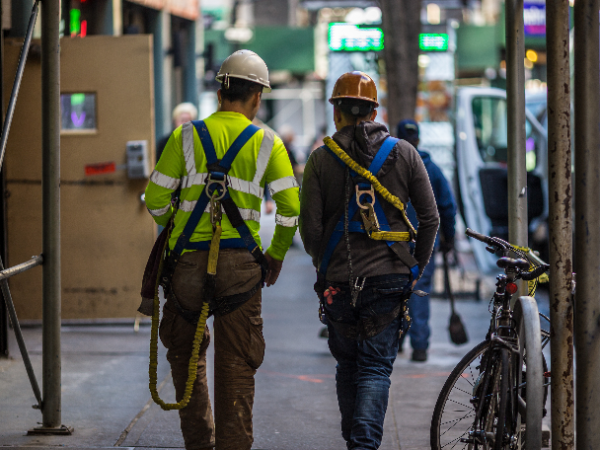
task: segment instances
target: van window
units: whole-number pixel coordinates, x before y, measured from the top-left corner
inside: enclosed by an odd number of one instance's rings
[[[505,99],[496,97],[475,97],[472,102],[474,131],[477,144],[483,162],[506,163],[507,159],[507,103]],[[526,120],[526,161],[527,171],[533,171],[537,164],[537,156],[541,143],[541,138],[534,130],[529,120]]]

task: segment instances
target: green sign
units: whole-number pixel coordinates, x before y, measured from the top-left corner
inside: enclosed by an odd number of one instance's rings
[[[419,42],[420,50],[429,52],[434,51],[447,51],[448,49],[449,39],[448,34],[442,33],[422,33],[419,37]]]
[[[328,41],[330,51],[366,52],[367,51],[381,51],[384,47],[384,35],[382,29],[378,27],[367,27],[358,25],[343,23],[331,23],[329,26]],[[419,42],[420,50],[425,52],[444,51],[448,51],[449,41],[448,33],[421,33],[419,37]]]
[[[375,27],[366,27],[344,23],[330,23],[329,27],[328,39],[330,51],[349,51],[354,52],[379,51],[383,49],[384,43],[383,32],[381,28]]]

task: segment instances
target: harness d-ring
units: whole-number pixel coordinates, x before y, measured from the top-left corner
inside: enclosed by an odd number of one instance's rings
[[[226,183],[224,173],[222,179],[214,179],[212,173],[209,173],[208,178],[206,182],[206,186],[205,191],[207,195],[211,200],[216,201],[223,199],[227,192]],[[222,192],[216,197],[213,195],[215,191],[218,192],[218,187],[213,190],[213,194],[211,194],[211,190],[210,188],[212,184],[221,185]],[[222,174],[216,174],[218,176]]]
[[[360,208],[365,210],[369,208],[369,207],[364,205],[360,203],[360,199],[363,195],[367,195],[371,197],[371,201],[369,203],[374,206],[376,199],[374,191],[373,186],[371,186],[370,190],[361,190],[358,185],[355,186],[356,190],[356,200],[357,204]]]

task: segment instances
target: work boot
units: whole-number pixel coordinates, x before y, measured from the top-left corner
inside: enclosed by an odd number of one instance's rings
[[[427,350],[423,349],[414,349],[412,353],[411,360],[415,362],[423,362],[427,361]]]

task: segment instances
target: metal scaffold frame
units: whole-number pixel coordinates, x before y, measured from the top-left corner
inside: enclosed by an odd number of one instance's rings
[[[552,448],[563,450],[577,449],[586,450],[600,448],[600,414],[595,406],[600,402],[600,392],[597,388],[597,374],[600,364],[600,342],[597,338],[600,331],[600,234],[598,230],[600,195],[600,115],[599,0],[576,0],[574,4],[575,54],[574,76],[575,96],[575,252],[577,259],[573,263],[572,204],[571,112],[569,54],[569,0],[546,0],[547,22],[549,146],[548,173],[551,283],[550,288],[552,385]],[[526,247],[528,233],[525,158],[524,49],[523,0],[506,0],[506,41],[508,121],[509,231],[511,241]],[[573,341],[577,352],[576,387],[574,391]],[[573,301],[575,290],[574,265],[578,273],[577,300]],[[537,448],[538,443],[528,443],[528,448]]]
[[[60,266],[60,57],[59,37],[60,7],[60,0],[44,0],[42,20],[42,124],[43,153],[42,158],[43,248],[42,255],[34,256],[30,261],[5,269],[0,257],[0,285],[17,341],[37,403],[33,407],[42,410],[42,426],[31,429],[27,434],[71,434],[73,429],[61,424],[61,356],[60,347],[61,307],[60,284],[61,275]],[[8,278],[43,264],[43,395],[42,397],[20,327],[8,283]],[[4,121],[0,138],[0,170],[3,163],[11,125],[39,10],[40,0],[36,0],[33,6],[19,61],[14,83]]]

